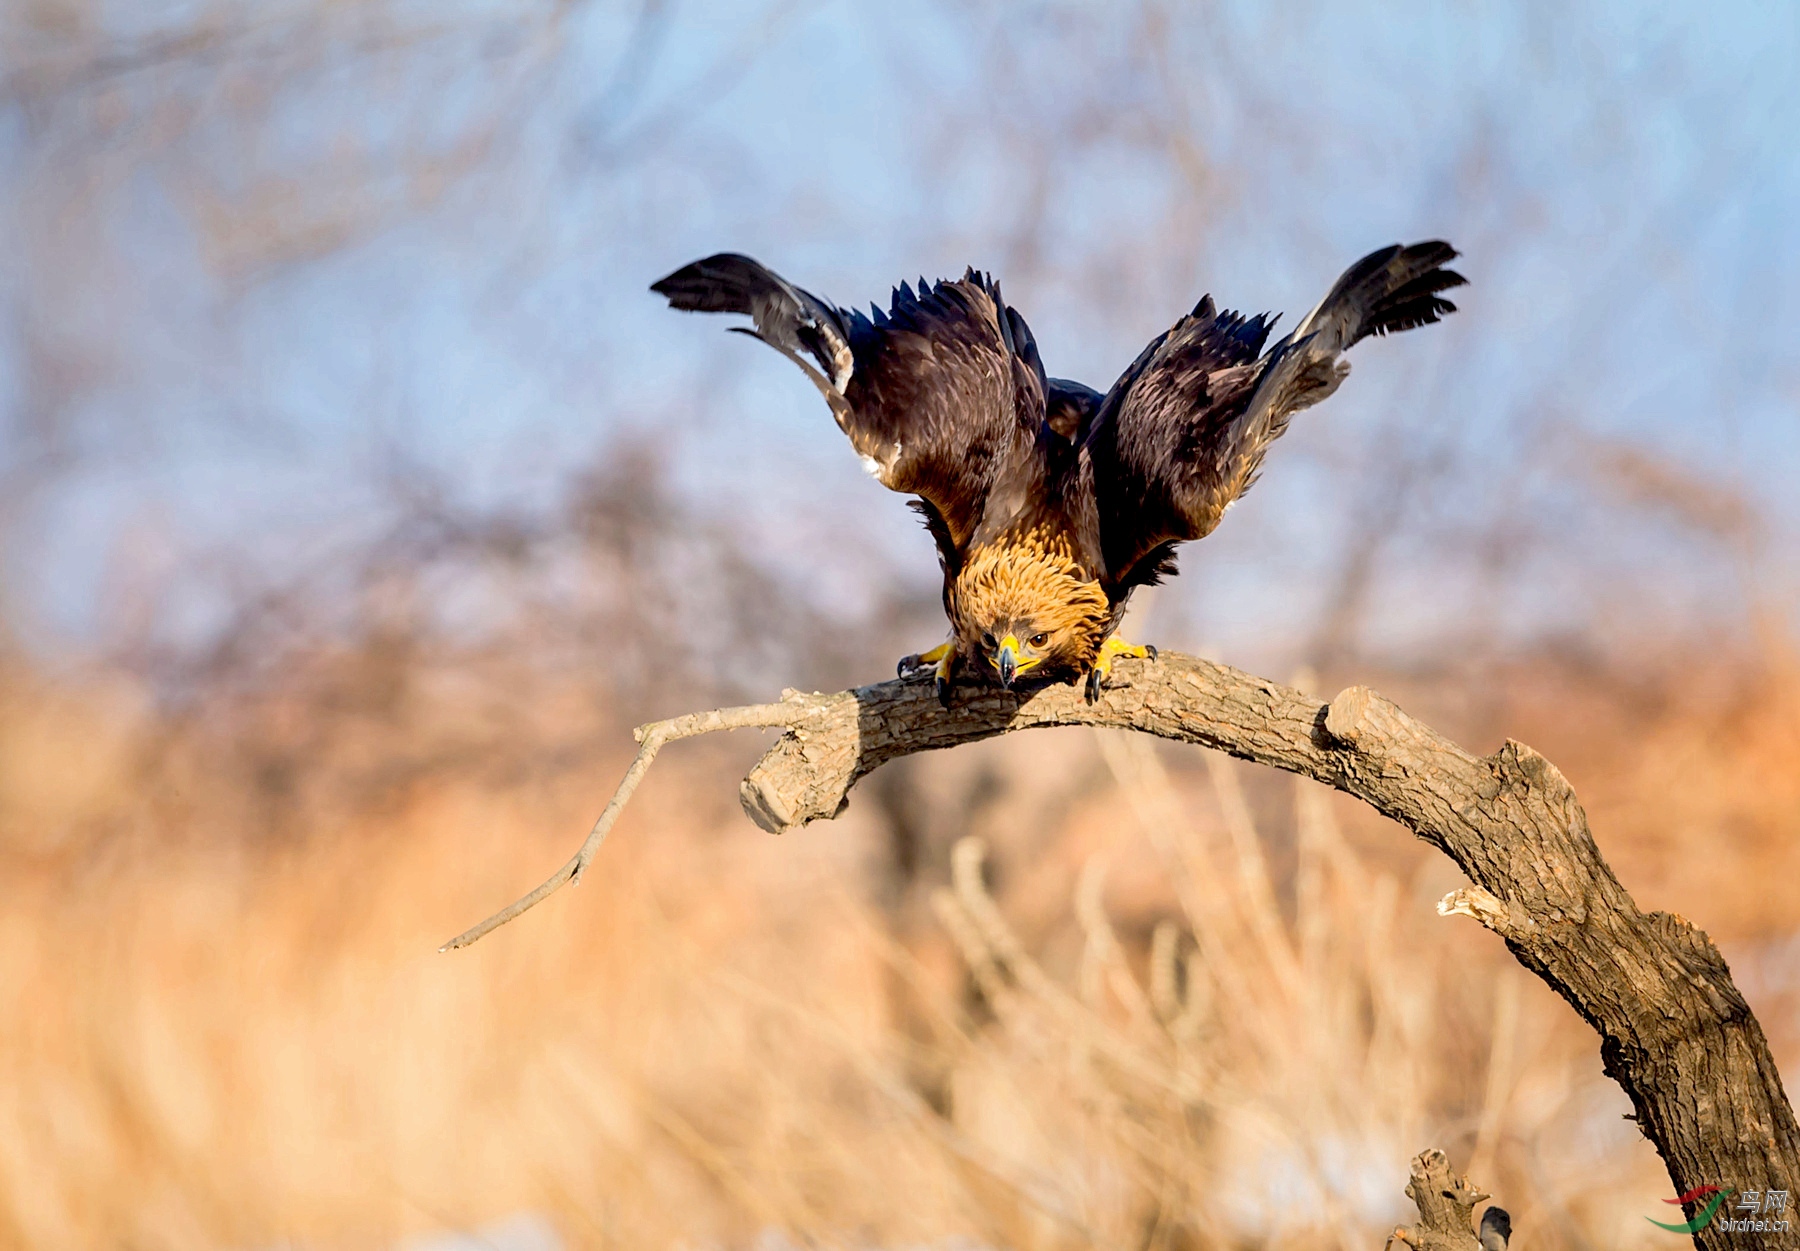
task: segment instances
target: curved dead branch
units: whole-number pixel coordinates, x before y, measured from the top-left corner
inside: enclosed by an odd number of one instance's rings
[[[856,781],[890,759],[1030,728],[1071,724],[1130,729],[1215,749],[1312,778],[1363,800],[1448,855],[1472,882],[1439,904],[1441,914],[1470,916],[1502,938],[1517,959],[1569,1002],[1600,1035],[1604,1068],[1631,1097],[1640,1127],[1662,1155],[1678,1194],[1708,1184],[1778,1188],[1800,1176],[1800,1134],[1762,1031],[1708,936],[1677,916],[1641,912],[1601,857],[1572,788],[1557,768],[1527,746],[1511,741],[1488,757],[1472,755],[1365,687],[1351,687],[1326,704],[1284,686],[1200,659],[1165,652],[1159,661],[1121,664],[1121,682],[1090,706],[1073,686],[1030,692],[968,691],[950,711],[938,707],[929,681],[892,681],[832,694],[788,692],[775,704],[698,713],[640,728],[641,752],[580,852],[539,889],[445,946],[469,944],[580,875],[662,744],[719,729],[759,726],[785,730],[739,788],[744,810],[762,828],[777,832],[840,813]],[[1753,1235],[1708,1228],[1695,1239],[1707,1249],[1749,1244]]]

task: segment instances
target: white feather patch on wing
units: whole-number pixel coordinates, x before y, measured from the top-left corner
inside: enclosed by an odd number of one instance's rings
[[[881,458],[866,454],[860,455],[860,460],[865,470],[881,484],[893,489],[893,469],[902,455],[903,445],[897,441],[888,448],[885,457]]]

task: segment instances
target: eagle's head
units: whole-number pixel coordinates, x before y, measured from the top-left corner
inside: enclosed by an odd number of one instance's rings
[[[1010,536],[972,551],[951,588],[950,607],[959,652],[970,668],[1006,688],[1022,677],[1064,679],[1080,675],[1092,667],[1112,623],[1112,608],[1098,582],[1083,576],[1064,544],[1035,530],[1023,536]]]

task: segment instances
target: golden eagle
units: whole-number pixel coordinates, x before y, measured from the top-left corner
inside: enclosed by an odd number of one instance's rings
[[[945,705],[958,674],[1010,688],[1016,680],[1085,680],[1092,700],[1119,655],[1154,656],[1152,649],[1127,645],[1114,634],[1133,590],[1174,572],[1173,548],[1212,532],[1227,507],[1253,483],[1268,445],[1284,431],[1292,414],[1331,395],[1350,370],[1341,354],[1364,337],[1431,324],[1456,308],[1440,294],[1466,281],[1443,266],[1458,254],[1445,242],[1379,249],[1351,266],[1296,328],[1264,353],[1275,318],[1218,311],[1210,296],[1148,346],[1104,395],[1078,383],[1046,376],[1030,329],[990,276],[970,269],[961,280],[898,286],[886,312],[845,310],[796,287],[751,258],[725,252],[685,266],[651,286],[676,309],[749,315],[754,328],[733,327],[783,352],[811,377],[870,472],[888,488],[913,495],[940,552],[950,640],[901,662],[902,673],[930,666]]]

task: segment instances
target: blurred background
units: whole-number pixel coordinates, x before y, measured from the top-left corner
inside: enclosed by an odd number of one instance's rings
[[[1205,291],[1232,308],[1304,312],[1349,261],[1389,241],[1450,238],[1471,282],[1447,324],[1358,347],[1351,383],[1296,423],[1230,521],[1135,607],[1131,633],[1329,693],[1368,682],[1479,752],[1526,740],[1574,780],[1604,853],[1643,906],[1681,912],[1720,942],[1791,1083],[1800,1071],[1800,494],[1800,231],[1800,10],[1748,5],[1658,15],[1637,4],[835,3],[12,0],[0,13],[0,1027],[0,1243],[52,1248],[1375,1247],[1403,1219],[1408,1158],[1435,1144],[1511,1210],[1522,1247],[1659,1246],[1668,1180],[1578,1018],[1472,922],[1435,916],[1455,868],[1341,796],[1200,752],[1077,730],[1044,732],[893,764],[859,786],[844,818],[772,840],[738,813],[735,782],[767,738],[740,734],[670,749],[584,883],[464,953],[435,946],[539,881],[573,849],[629,759],[633,724],[694,708],[873,680],[943,635],[931,541],[861,470],[803,377],[768,350],[662,307],[646,284],[697,255],[740,249],[841,304],[882,301],[898,279],[992,269],[1035,330],[1050,372],[1102,387]]]

